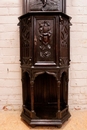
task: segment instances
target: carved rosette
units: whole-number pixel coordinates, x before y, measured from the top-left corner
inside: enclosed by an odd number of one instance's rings
[[[50,23],[47,21],[43,21],[45,22],[39,23],[39,37],[40,43],[41,43],[39,47],[40,49],[40,57],[43,58],[49,58],[51,55],[51,47],[52,49],[50,42],[50,38],[52,33],[51,30]]]

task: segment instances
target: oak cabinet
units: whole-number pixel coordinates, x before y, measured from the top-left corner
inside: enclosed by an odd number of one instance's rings
[[[55,11],[44,12],[33,11],[19,17],[20,33],[20,58],[22,74],[22,79],[23,101],[23,110],[21,116],[28,124],[33,125],[62,125],[70,116],[70,114],[68,108],[68,79],[68,75],[70,58],[70,17],[67,15],[61,12]]]

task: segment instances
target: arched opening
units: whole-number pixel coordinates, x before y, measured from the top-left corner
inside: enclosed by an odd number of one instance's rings
[[[40,118],[44,119],[48,118],[49,119],[54,118],[56,117],[57,109],[58,111],[57,104],[57,82],[55,77],[51,75],[46,74],[48,73],[43,73],[45,74],[42,74],[36,77],[34,85],[34,96],[35,100],[34,98],[35,102],[34,100],[35,105],[34,110],[35,108],[36,115]]]
[[[68,91],[67,93],[68,89],[67,76],[66,72],[63,72],[61,77],[61,81],[60,94],[60,99],[61,105],[60,103],[61,107],[61,110],[65,109],[67,104],[67,99]]]
[[[23,87],[22,91],[23,89],[23,105],[30,110],[31,110],[31,103],[30,98],[31,100],[30,95],[31,97],[30,90],[30,80],[29,75],[26,71],[25,73],[24,71],[22,79],[23,84],[22,88]]]

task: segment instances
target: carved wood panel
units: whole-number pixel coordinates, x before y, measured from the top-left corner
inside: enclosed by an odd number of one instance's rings
[[[55,17],[50,16],[49,19],[46,15],[45,18],[40,16],[41,17],[35,17],[34,20],[34,31],[35,29],[34,34],[34,51],[35,49],[34,56],[34,61],[35,65],[39,65],[43,64],[45,65],[47,64],[52,65],[56,65],[56,48],[55,33]]]
[[[23,13],[26,13],[30,11],[44,11],[42,10],[47,11],[59,11],[65,13],[66,11],[66,0],[23,0]]]
[[[69,21],[67,19],[60,16],[60,59],[59,60],[60,64],[59,62],[60,66],[68,65],[69,61]]]
[[[20,41],[21,39],[21,45],[20,43],[21,49],[21,53],[20,51],[21,55],[20,53],[21,57],[21,64],[26,65],[32,64],[31,63],[31,58],[29,56],[30,40],[30,29],[31,23],[31,19],[32,18],[28,17],[23,19],[22,18],[20,26],[21,32],[20,30],[21,34],[20,37],[21,35]]]

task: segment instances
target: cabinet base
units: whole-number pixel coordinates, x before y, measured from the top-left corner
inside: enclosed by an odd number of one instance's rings
[[[27,116],[22,112],[21,116],[23,120],[25,120],[29,125],[33,127],[33,126],[40,125],[46,125],[44,126],[48,125],[55,126],[60,126],[61,127],[64,122],[67,121],[70,117],[71,116],[69,112],[67,112],[67,113],[63,118],[59,119],[32,119]]]

